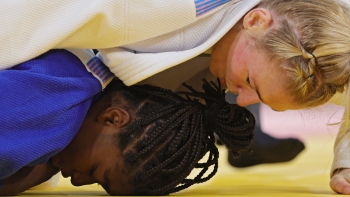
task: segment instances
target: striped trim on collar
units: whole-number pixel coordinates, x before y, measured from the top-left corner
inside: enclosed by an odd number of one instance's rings
[[[195,0],[196,12],[196,17],[199,17],[220,6],[231,1],[232,0]]]
[[[97,57],[94,57],[88,61],[86,65],[86,68],[99,80],[101,84],[103,89],[112,81],[115,76],[103,62]]]

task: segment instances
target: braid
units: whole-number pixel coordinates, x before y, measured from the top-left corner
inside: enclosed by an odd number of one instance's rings
[[[294,42],[297,48],[299,49],[301,58],[299,61],[297,58],[291,60],[292,64],[296,66],[298,65],[305,68],[303,68],[298,69],[302,72],[299,73],[300,79],[300,81],[304,81],[298,83],[302,84],[301,91],[303,96],[307,96],[307,94],[313,90],[311,89],[318,89],[320,85],[321,87],[322,81],[322,77],[318,74],[317,69],[317,61],[316,57],[313,53],[314,50],[315,52],[315,48],[311,49],[306,49],[296,36],[296,34],[293,34]],[[291,25],[288,26],[289,30],[289,31],[293,31]],[[301,65],[299,62],[302,62]]]
[[[278,64],[287,71],[286,82],[289,94],[294,97],[293,102],[300,107],[312,107],[317,106],[326,102],[337,92],[343,92],[348,83],[350,72],[349,64],[350,60],[349,29],[350,25],[349,14],[349,9],[347,5],[333,0],[262,0],[258,7],[268,9],[274,19],[274,25],[262,36],[257,39],[257,45],[266,52],[265,55]]]
[[[138,144],[136,144],[136,147],[140,147],[140,152],[133,157],[135,159],[144,154],[150,149],[153,147],[168,134],[166,133],[169,132],[171,128],[167,128],[169,127],[173,124],[176,119],[181,116],[186,109],[182,109],[171,117],[171,119],[166,120],[166,122],[162,125],[160,127],[156,128],[155,132],[152,132],[151,136],[148,136],[140,140]],[[143,147],[147,146],[146,147],[146,148]]]
[[[175,136],[175,140],[173,140],[173,141],[169,146],[168,151],[167,149],[166,154],[170,155],[174,153],[177,149],[182,141],[183,141],[185,137],[185,133],[186,125],[187,125],[189,120],[187,119],[185,119],[178,134]]]
[[[191,165],[184,170],[186,171],[180,171],[180,176],[174,181],[163,187],[152,191],[152,190],[148,191],[156,195],[162,195],[170,193],[173,193],[184,189],[187,188],[196,183],[200,183],[203,181],[197,177],[201,174],[201,172],[206,171],[206,167],[205,169],[204,167],[200,173],[195,179],[191,180],[186,178],[193,168],[195,168],[197,164],[196,164],[203,156],[203,152],[199,149],[202,147],[198,143],[202,137],[202,133],[193,133],[195,137],[193,142],[191,142],[195,144],[190,148],[192,149],[190,155],[189,160],[184,160],[185,162],[190,164]],[[193,124],[191,130],[197,130],[200,125],[197,125],[200,123],[196,117],[193,117],[193,120],[196,121],[196,124]],[[168,190],[171,190],[165,193],[164,192]],[[215,148],[217,151],[216,147]]]
[[[189,152],[189,145],[191,145],[191,141],[188,142],[190,143],[186,143],[184,147],[183,147],[176,153],[168,159],[161,164],[157,166],[157,168],[152,169],[146,173],[150,174],[148,176],[144,176],[144,179],[139,180],[142,181],[143,181],[151,175],[157,171],[157,170],[162,168],[171,162],[179,156],[183,151],[188,150]],[[197,157],[198,156],[192,156],[198,151],[193,151],[189,153],[191,154],[190,157],[193,158],[195,161]],[[193,133],[192,137],[190,139],[193,137],[199,137],[195,134],[197,133]],[[189,163],[188,162],[184,157],[183,162]],[[196,149],[197,146],[196,145],[192,148]],[[193,168],[192,166],[191,170]],[[191,129],[194,130],[196,129]],[[152,171],[153,169],[153,173]],[[185,178],[184,176],[183,178]]]
[[[185,189],[194,184],[205,182],[217,173],[219,153],[215,143],[215,132],[227,147],[237,155],[243,150],[248,150],[253,137],[253,132],[255,124],[254,118],[249,111],[234,104],[228,104],[225,99],[225,93],[219,84],[203,80],[203,92],[196,91],[191,86],[184,84],[190,92],[173,92],[161,88],[148,85],[138,85],[121,88],[129,93],[122,94],[123,100],[133,100],[131,109],[135,109],[133,120],[116,138],[118,145],[125,159],[124,164],[132,175],[129,180],[137,195],[165,195]],[[195,167],[201,170],[193,179],[186,178]],[[198,162],[208,153],[207,162],[200,163]],[[204,175],[209,169],[213,169],[205,178]],[[115,91],[121,91],[120,87]]]
[[[146,118],[145,116],[143,119],[134,120],[137,121],[139,121],[138,122],[132,125],[132,127],[126,132],[122,134],[128,136],[134,132],[136,128],[138,128],[143,125],[147,125],[154,121],[156,119],[158,119],[166,114],[170,113],[176,110],[177,109],[173,106],[169,106],[161,109],[154,109],[150,110],[149,114]]]

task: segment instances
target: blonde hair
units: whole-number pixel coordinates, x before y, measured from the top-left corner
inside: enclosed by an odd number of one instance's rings
[[[350,116],[350,98],[349,94],[350,60],[350,11],[348,5],[336,0],[263,0],[258,6],[267,9],[271,12],[273,19],[273,24],[266,34],[259,38],[258,43],[269,55],[271,59],[278,61],[287,72],[289,85],[288,89],[290,94],[294,97],[294,102],[304,108],[317,106],[326,103],[337,92],[341,93],[346,89],[346,97],[344,119],[347,127]]]

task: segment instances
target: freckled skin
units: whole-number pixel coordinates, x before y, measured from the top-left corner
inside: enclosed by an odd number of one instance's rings
[[[266,9],[256,8],[251,11],[241,20],[221,39],[213,46],[211,57],[210,68],[211,72],[225,83],[232,94],[238,94],[236,102],[241,106],[245,106],[259,102],[263,102],[275,110],[282,111],[289,109],[297,109],[298,107],[292,103],[292,97],[288,94],[286,89],[287,85],[285,80],[286,72],[275,62],[270,61],[265,53],[257,47],[255,45],[254,37],[260,37],[270,26],[271,15]],[[247,82],[249,78],[249,83]]]

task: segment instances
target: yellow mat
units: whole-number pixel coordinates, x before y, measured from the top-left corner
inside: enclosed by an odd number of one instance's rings
[[[305,197],[332,196],[337,195],[328,187],[330,166],[332,161],[332,153],[334,137],[328,136],[311,136],[305,140],[306,148],[297,158],[290,162],[277,164],[265,164],[243,169],[234,168],[229,166],[226,160],[227,153],[224,148],[220,148],[220,164],[218,174],[211,180],[202,184],[194,186],[188,189],[171,195],[174,196],[226,196],[251,197],[291,196],[296,197],[301,196]],[[20,194],[23,196],[91,196],[108,195],[98,185],[94,185],[79,187],[74,187],[70,185],[70,180],[61,178],[57,187],[51,190],[30,190]]]

